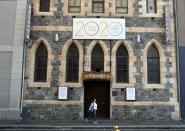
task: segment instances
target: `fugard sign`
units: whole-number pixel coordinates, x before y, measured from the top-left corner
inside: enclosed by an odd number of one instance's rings
[[[125,19],[108,19],[98,18],[100,19],[94,18],[74,18],[73,21],[73,39],[125,39]]]

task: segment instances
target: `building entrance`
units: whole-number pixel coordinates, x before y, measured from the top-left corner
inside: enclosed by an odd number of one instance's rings
[[[96,101],[98,106],[97,115],[97,119],[109,119],[110,117],[110,81],[94,81],[96,80],[91,81],[87,80],[89,81],[84,81],[84,114],[85,118],[88,117],[88,109],[90,105],[94,98],[96,98]]]

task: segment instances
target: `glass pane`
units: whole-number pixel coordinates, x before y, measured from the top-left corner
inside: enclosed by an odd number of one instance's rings
[[[147,0],[147,12],[150,13],[156,13],[156,0]]]
[[[154,45],[151,45],[151,46],[148,51],[148,55],[147,53],[148,57],[159,57],[159,53],[157,49]]]
[[[40,0],[40,7],[39,11],[42,12],[49,12],[50,10],[50,0]]]
[[[80,7],[69,7],[69,12],[72,13],[80,13],[81,9]]]
[[[123,0],[115,0],[115,4],[117,8],[118,7],[121,5],[121,1]]]
[[[75,6],[75,0],[69,0],[68,3],[69,6]]]
[[[78,82],[79,65],[79,54],[78,49],[73,43],[69,48],[67,54],[66,70],[66,81],[69,82]]]
[[[121,45],[118,49],[116,55],[116,80],[117,82],[121,82],[128,83],[129,76],[128,75],[128,70],[129,72],[128,67],[128,63],[129,65],[128,60],[128,53],[126,48],[124,47],[126,46]]]
[[[160,61],[159,54],[157,49],[153,44],[149,49],[147,55],[148,55],[147,58],[147,63],[148,79],[148,83],[160,83]]]
[[[40,44],[38,48],[37,49],[35,56],[35,68],[34,81],[37,82],[46,82],[47,80],[47,68],[48,54],[47,49],[44,44]]]
[[[99,44],[96,44],[96,45],[93,50],[91,56],[91,70],[94,71],[98,72],[103,71],[104,71],[104,54],[102,49]]]
[[[128,13],[128,0],[116,0],[116,13]]]
[[[104,11],[104,1],[102,0],[97,1],[99,0],[93,0],[92,7],[92,12],[95,13],[103,13]]]
[[[128,8],[116,8],[116,13],[128,13]]]
[[[80,6],[81,4],[81,0],[69,0],[69,1],[68,5],[71,6]]]
[[[78,6],[81,6],[81,0],[76,0],[76,4],[74,5]]]

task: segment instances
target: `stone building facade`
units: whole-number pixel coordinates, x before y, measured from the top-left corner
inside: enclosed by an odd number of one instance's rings
[[[67,120],[82,119],[87,117],[87,109],[92,98],[96,97],[98,105],[98,109],[97,116],[101,118],[112,119],[137,120],[179,120],[179,104],[177,100],[176,58],[175,28],[174,21],[174,14],[173,10],[174,6],[173,0],[132,0],[124,1],[123,7],[124,11],[120,13],[115,0],[80,0],[80,4],[73,5],[78,8],[71,11],[71,7],[68,0],[52,0],[42,8],[43,0],[32,0],[31,37],[32,42],[27,45],[26,51],[27,53],[25,79],[24,99],[23,103],[29,107],[32,119],[48,119]],[[94,40],[88,39],[76,40],[72,38],[73,18],[93,18],[102,19],[110,18],[125,19],[126,27],[126,39],[122,40],[113,40],[109,39],[105,40],[100,39]],[[46,77],[41,80],[37,77],[43,77],[37,73],[36,68],[38,61],[36,61],[41,47],[45,52],[45,73]],[[93,53],[101,49],[103,56],[103,65],[102,70],[97,68],[93,71],[93,59],[94,61]],[[127,53],[122,58],[126,58],[126,70],[125,68],[126,75],[119,73],[118,66],[119,64],[117,54],[119,49]],[[126,101],[126,88],[130,87],[135,88],[136,101]],[[58,93],[59,87],[68,87],[67,100],[58,100]],[[70,63],[74,63],[74,68],[77,68],[78,75],[71,78],[77,78],[77,81],[70,80]],[[171,41],[167,43],[167,22],[171,25],[169,29]],[[169,17],[167,21],[165,16],[165,7],[168,7]],[[152,79],[150,72],[149,67],[156,73],[158,77],[154,74]],[[76,57],[69,53],[72,49],[76,53]],[[121,78],[118,82],[119,75],[122,77],[128,77],[128,79]],[[150,56],[150,51],[157,56]],[[152,63],[153,61],[155,70],[152,69]],[[60,40],[55,40],[58,35]],[[43,10],[48,6],[49,10]],[[100,10],[94,11],[95,7]],[[151,58],[155,58],[152,62]],[[154,82],[151,81],[155,77]],[[69,58],[76,58],[71,60]],[[157,65],[155,62],[157,59]]]
[[[25,21],[27,2],[26,0],[1,0],[0,3],[0,120],[16,120],[20,118],[20,114],[21,110],[20,105],[21,97],[22,81],[23,59],[24,35]]]

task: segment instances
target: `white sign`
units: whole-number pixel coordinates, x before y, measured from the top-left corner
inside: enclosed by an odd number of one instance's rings
[[[125,32],[125,19],[116,19],[96,18],[74,18],[73,21],[73,39],[126,39]]]
[[[65,99],[66,101],[67,97],[67,94],[68,88],[66,87],[59,87],[58,94],[58,99]]]
[[[126,100],[136,100],[135,93],[135,88],[131,87],[127,87],[126,90]]]

